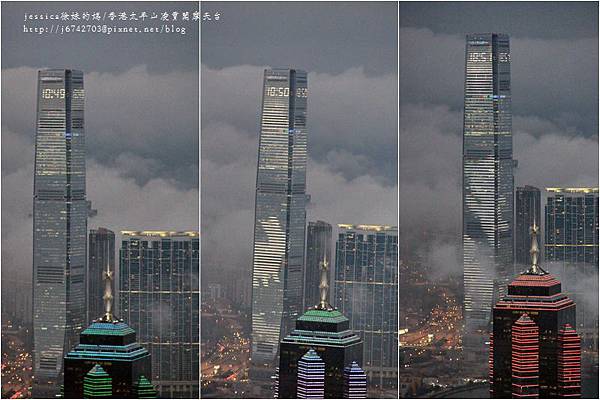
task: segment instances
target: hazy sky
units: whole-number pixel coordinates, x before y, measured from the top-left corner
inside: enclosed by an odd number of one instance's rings
[[[2,277],[30,279],[32,268],[32,200],[37,70],[48,67],[81,69],[84,73],[84,83],[86,91],[85,128],[87,154],[87,197],[98,211],[98,215],[87,222],[90,228],[104,226],[116,232],[125,229],[161,229],[184,230],[198,229],[198,30],[198,25],[191,22],[185,23],[186,35],[148,34],[103,34],[42,35],[23,32],[24,14],[74,12],[147,12],[198,11],[198,3],[98,3],[88,2],[44,3],[2,2]]]
[[[469,2],[459,3],[406,3],[400,4],[400,217],[401,237],[406,242],[417,243],[417,235],[424,230],[436,231],[452,244],[425,243],[430,252],[440,252],[435,268],[446,269],[459,273],[461,269],[457,247],[461,239],[461,208],[462,113],[463,105],[465,34],[477,32],[501,32],[510,35],[513,127],[513,153],[519,164],[515,172],[515,186],[533,185],[540,188],[566,186],[598,186],[598,4],[593,2],[579,3],[572,2],[498,3]]]
[[[267,67],[292,67],[308,71],[308,154],[307,191],[312,197],[307,214],[307,221],[321,219],[330,223],[376,223],[396,225],[397,216],[397,3],[316,3],[245,3],[207,3],[206,10],[222,12],[223,23],[202,25],[202,155],[201,159],[203,278],[218,276],[231,279],[223,270],[237,270],[249,280],[251,272],[255,186],[263,70]]]

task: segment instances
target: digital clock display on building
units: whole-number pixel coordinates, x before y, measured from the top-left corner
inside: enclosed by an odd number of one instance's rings
[[[85,93],[84,89],[73,89],[72,92],[72,96],[73,100],[80,99],[84,99],[85,95]]]
[[[295,94],[291,90],[287,87],[266,87],[266,95],[272,97],[290,97],[290,91],[293,96]],[[297,88],[295,96],[298,98],[306,98],[308,95],[308,88]]]
[[[65,97],[65,89],[63,88],[59,88],[55,89],[51,88],[45,88],[44,90],[43,88],[41,95],[43,99],[64,99]]]

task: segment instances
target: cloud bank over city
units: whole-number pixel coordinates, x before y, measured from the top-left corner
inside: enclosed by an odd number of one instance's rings
[[[360,68],[352,68],[339,74],[309,72],[308,127],[308,149],[307,192],[312,197],[307,212],[307,220],[312,221],[319,219],[332,223],[362,223],[395,225],[397,218],[397,150],[396,75],[369,76]],[[263,71],[265,66],[243,66],[215,69],[202,66],[202,116],[201,195],[203,243],[203,272],[208,277],[217,275],[221,269],[231,268],[249,273],[251,268],[255,187]]]
[[[460,253],[446,246],[458,246],[461,240],[462,128],[465,34],[480,31],[484,14],[489,16],[490,8],[502,8],[503,14],[484,30],[508,33],[511,37],[511,77],[513,124],[513,157],[519,162],[515,174],[515,186],[533,185],[539,188],[565,186],[598,186],[598,21],[590,23],[589,11],[584,4],[571,8],[561,15],[568,16],[558,32],[550,28],[550,21],[560,13],[548,3],[509,5],[488,5],[480,3],[462,3],[442,18],[436,4],[415,4],[401,4],[400,13],[400,176],[400,221],[401,237],[407,246],[421,244],[423,253],[442,247],[451,258],[448,264],[450,274],[461,274],[461,264],[453,259]],[[526,27],[515,22],[519,18],[516,13],[531,21]],[[429,242],[422,241],[424,231],[431,233]]]
[[[122,72],[107,73],[89,72],[84,75],[86,98],[87,198],[98,211],[98,215],[88,220],[88,228],[103,226],[116,232],[123,230],[189,230],[198,229],[198,74],[193,72],[150,73],[144,65]],[[37,68],[22,67],[2,70],[2,231],[2,252],[3,274],[16,274],[26,280],[31,276],[32,208],[36,92]]]
[[[223,271],[234,271],[249,284],[251,275],[255,192],[263,71],[269,67],[286,67],[304,70],[308,73],[308,105],[307,118],[308,144],[307,193],[312,197],[307,212],[307,221],[323,220],[330,223],[397,224],[397,143],[397,5],[393,3],[238,3],[216,2],[207,4],[207,11],[219,10],[225,17],[222,24],[202,25],[201,108],[202,127],[201,144],[201,210],[203,283],[209,280],[225,281]]]

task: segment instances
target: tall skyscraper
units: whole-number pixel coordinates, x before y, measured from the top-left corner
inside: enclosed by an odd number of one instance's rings
[[[101,228],[89,230],[88,265],[88,279],[87,302],[88,308],[87,321],[91,321],[103,313],[104,306],[102,297],[104,289],[103,275],[108,265],[110,271],[116,271],[115,264],[115,236],[113,232],[105,228]]]
[[[38,77],[33,203],[33,328],[34,338],[33,367],[35,379],[33,385],[33,397],[50,397],[58,394],[63,374],[63,357],[76,344],[86,318],[86,251],[87,219],[84,120],[84,89],[82,72],[68,69],[39,70]]]
[[[598,349],[598,330],[599,326],[598,303],[599,229],[599,195],[598,188],[546,188],[545,221],[545,240],[544,247],[547,266],[553,273],[560,275],[564,289],[573,299],[577,304],[576,325],[572,325],[581,335],[585,346]]]
[[[463,145],[463,241],[464,299],[467,339],[472,337],[472,333],[486,331],[490,322],[490,312],[495,301],[503,294],[513,269],[513,175],[510,61],[509,38],[504,33],[467,34],[466,41]]]
[[[278,343],[291,329],[294,321],[302,311],[305,226],[307,197],[306,190],[307,137],[306,126],[307,96],[307,74],[303,71],[291,69],[266,69],[264,73],[263,92],[256,187],[252,283],[252,370],[255,377],[263,374],[255,373],[264,367],[270,372],[263,378],[268,379],[276,363]]]
[[[320,270],[319,263],[324,259],[331,261],[331,248],[332,226],[326,222],[320,221],[308,223],[307,231],[306,250],[306,263],[304,285],[304,309],[305,309],[318,303],[320,297],[319,290]]]
[[[531,260],[529,252],[530,248],[530,236],[529,231],[535,220],[538,226],[543,219],[541,208],[541,193],[539,189],[533,186],[525,185],[527,186],[517,188],[515,198],[515,257],[516,273],[522,272],[526,266],[531,265]]]
[[[312,307],[296,320],[296,328],[280,342],[280,355],[277,381],[277,394],[279,398],[308,398],[302,396],[317,395],[320,391],[320,370],[324,367],[324,398],[342,398],[344,393],[345,368],[355,362],[361,366],[363,354],[361,338],[351,330],[349,320],[341,313],[329,304],[328,262],[324,259],[321,263],[321,270],[319,286],[320,298],[318,304]]]
[[[562,397],[578,397],[581,392],[581,354],[579,344],[579,338],[572,328],[575,321],[576,305],[567,295],[561,292],[561,283],[538,265],[539,251],[537,241],[538,226],[533,226],[532,233],[531,257],[532,261],[531,268],[519,276],[508,286],[508,294],[498,301],[493,310],[493,332],[491,336],[489,368],[490,398],[528,397],[551,398]]]
[[[385,388],[397,387],[398,371],[398,239],[397,227],[377,225],[353,225],[339,224],[338,229],[338,238],[336,246],[335,284],[334,295],[335,307],[348,317],[351,329],[361,336],[364,350],[362,366],[368,377],[370,385]]]
[[[64,398],[92,398],[101,397],[124,398],[136,398],[138,382],[151,374],[151,357],[147,350],[136,341],[136,334],[134,330],[113,315],[113,298],[112,283],[115,273],[106,265],[103,274],[103,289],[101,299],[103,299],[103,309],[94,322],[81,333],[80,343],[65,356],[64,363],[65,367],[63,391]]]
[[[120,301],[120,316],[137,332],[140,343],[152,353],[152,381],[158,388],[162,397],[181,398],[196,398],[199,394],[199,238],[198,232],[140,231],[121,231],[122,238],[120,250],[120,279],[119,283]]]

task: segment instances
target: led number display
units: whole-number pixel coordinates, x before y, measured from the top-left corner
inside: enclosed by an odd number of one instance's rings
[[[286,87],[266,87],[266,95],[272,97],[289,97],[290,93],[290,89]],[[304,98],[308,97],[308,88],[298,88],[296,91],[296,97],[300,98]],[[293,96],[293,90],[292,93]]]
[[[45,99],[64,99],[65,97],[65,89],[63,88],[51,89],[53,88],[46,88],[42,90],[42,98]]]

